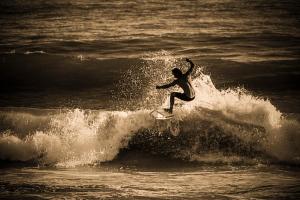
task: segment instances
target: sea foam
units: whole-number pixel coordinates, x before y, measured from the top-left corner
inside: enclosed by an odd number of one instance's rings
[[[70,109],[51,112],[40,110],[39,115],[29,110],[16,109],[12,111],[8,109],[0,111],[1,134],[0,139],[0,159],[7,160],[28,161],[33,160],[41,164],[47,164],[66,167],[104,162],[112,160],[117,156],[120,150],[127,147],[131,139],[144,131],[152,133],[157,138],[157,122],[149,114],[151,110],[148,107],[140,107],[131,111],[124,109],[117,111]],[[255,96],[244,89],[238,88],[229,88],[224,90],[216,89],[209,75],[203,73],[200,66],[193,76],[193,83],[196,93],[195,100],[176,107],[174,112],[175,116],[173,120],[180,122],[179,124],[180,134],[185,134],[189,132],[194,132],[193,136],[207,132],[200,123],[210,122],[210,126],[217,127],[222,135],[231,135],[246,143],[252,144],[267,156],[279,161],[299,163],[300,155],[300,126],[298,120],[286,119],[282,114],[269,100]],[[146,88],[144,95],[148,96],[148,101],[154,98],[162,98],[163,106],[168,106],[166,95]],[[194,149],[201,149],[201,145],[181,152],[187,153],[192,161],[201,158]],[[157,58],[148,61],[148,69],[157,70],[152,66],[162,66],[154,64],[161,58]],[[167,81],[167,76],[161,76],[150,83],[151,87],[159,81]],[[167,67],[164,71],[169,70],[175,60],[167,59]],[[158,130],[166,135],[169,131],[166,125],[165,130]],[[174,155],[177,159],[181,155]],[[219,158],[221,153],[217,153]]]

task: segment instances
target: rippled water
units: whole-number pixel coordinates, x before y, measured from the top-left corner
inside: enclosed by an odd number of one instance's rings
[[[15,169],[7,171],[2,169],[0,185],[1,189],[0,198],[20,198],[21,193],[23,198],[47,199],[50,198],[75,198],[94,199],[98,198],[105,199],[253,199],[297,199],[300,195],[299,191],[300,181],[297,177],[300,173],[277,168],[262,167],[223,167],[179,168],[156,170],[139,170],[111,168],[108,169],[104,167],[96,168],[61,169],[33,168]],[[7,193],[3,192],[3,188],[7,189]]]
[[[2,27],[0,44],[2,52],[14,51],[19,52],[43,52],[59,54],[82,54],[104,59],[102,58],[140,57],[147,53],[163,49],[174,52],[175,55],[189,57],[201,57],[220,58],[245,62],[252,61],[271,60],[294,59],[298,58],[299,46],[299,3],[295,1],[246,1],[228,0],[202,1],[198,0],[178,1],[144,1],[140,0],[128,1],[99,2],[94,0],[58,1],[45,2],[41,1],[28,2],[24,1],[5,1],[0,2],[1,14],[0,23]]]

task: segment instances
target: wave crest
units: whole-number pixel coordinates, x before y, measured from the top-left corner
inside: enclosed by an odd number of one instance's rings
[[[71,110],[59,110],[52,112],[41,110],[37,113],[30,110],[22,110],[14,111],[4,110],[0,111],[1,134],[0,139],[0,160],[18,160],[22,161],[35,160],[40,163],[57,165],[66,167],[113,160],[122,148],[137,149],[148,152],[192,161],[199,160],[207,155],[217,155],[216,159],[221,155],[232,159],[236,156],[254,158],[270,159],[292,163],[299,163],[300,157],[299,143],[300,139],[300,126],[298,121],[286,119],[278,109],[268,100],[254,96],[242,88],[230,88],[226,90],[218,90],[214,85],[209,75],[203,74],[202,68],[198,68],[194,75],[193,85],[195,86],[196,96],[195,100],[176,107],[173,122],[178,124],[180,134],[176,137],[170,134],[170,122],[165,121],[160,124],[149,115],[149,110],[140,108],[133,111],[99,111],[75,109]],[[167,107],[168,101],[163,93],[156,94],[147,87],[143,94],[149,97],[146,103],[159,96]],[[162,66],[160,61],[158,65],[156,60],[149,60],[153,63],[147,67],[155,71],[158,66]],[[155,78],[154,82],[149,83],[151,87],[160,80]],[[165,80],[167,77],[159,77]],[[150,76],[146,74],[148,80]],[[171,67],[170,62],[167,66]]]

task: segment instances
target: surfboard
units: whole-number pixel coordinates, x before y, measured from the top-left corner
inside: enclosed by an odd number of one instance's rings
[[[160,108],[150,112],[150,115],[154,118],[156,122],[156,126],[159,132],[165,132],[167,129],[173,136],[177,136],[180,132],[180,127],[178,119],[176,119],[174,118],[174,114],[171,114],[165,111],[161,108]]]
[[[157,109],[150,112],[151,117],[152,115],[155,119],[159,120],[163,120],[172,119],[174,115],[167,112],[161,109]]]

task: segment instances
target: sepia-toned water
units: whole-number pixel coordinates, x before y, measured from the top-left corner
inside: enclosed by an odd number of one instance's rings
[[[295,1],[259,0],[246,1],[230,0],[189,0],[179,1],[139,0],[127,1],[63,0],[45,1],[1,0],[0,8],[0,199],[300,199],[300,131],[300,93],[298,81],[300,77],[299,55],[300,49],[299,3]],[[157,121],[148,114],[160,105],[168,105],[168,93],[179,88],[156,91],[155,86],[172,81],[171,69],[176,66],[185,71],[190,67],[184,58],[190,58],[196,66],[192,76],[196,97],[194,101],[175,106],[173,119],[168,121]]]
[[[146,170],[124,169],[120,170],[112,168],[86,168],[64,169],[42,169],[30,168],[2,170],[1,175],[4,179],[15,180],[1,183],[1,188],[6,188],[7,192],[2,192],[1,197],[9,199],[21,199],[21,194],[23,199],[67,199],[71,198],[78,199],[297,199],[299,196],[299,180],[294,178],[300,173],[293,171],[260,166],[262,167],[245,168],[231,167],[179,167],[168,169],[150,169]]]

